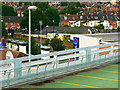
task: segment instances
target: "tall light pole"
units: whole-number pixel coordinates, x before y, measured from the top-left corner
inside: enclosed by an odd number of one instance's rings
[[[54,20],[52,20],[53,24],[53,39],[54,37]]]
[[[47,37],[47,32],[48,24],[46,27],[46,39]]]
[[[31,10],[36,10],[38,8],[35,6],[30,6],[28,7],[29,13],[29,64],[31,61]]]
[[[42,32],[42,20],[39,21],[40,27],[40,35],[43,35],[41,34]],[[42,37],[40,37],[40,44],[42,43]],[[42,45],[40,45],[40,46],[41,46]]]

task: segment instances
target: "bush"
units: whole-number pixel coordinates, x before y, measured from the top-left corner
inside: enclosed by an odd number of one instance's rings
[[[65,46],[63,45],[63,41],[59,40],[61,39],[53,38],[50,43],[50,44],[53,48],[53,50],[58,51],[65,50]]]
[[[46,39],[45,42],[44,44],[43,42],[43,45],[48,46],[49,43],[50,45],[50,39]]]
[[[33,37],[31,39],[31,54],[34,55],[40,54],[40,48],[37,44]],[[27,54],[29,52],[29,48],[28,47],[29,47],[29,43],[28,42],[27,48]]]

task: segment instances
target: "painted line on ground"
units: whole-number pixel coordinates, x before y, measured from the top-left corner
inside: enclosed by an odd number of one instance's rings
[[[76,76],[85,77],[93,78],[105,80],[116,81],[120,81],[120,80],[112,79],[103,78],[91,76],[80,75],[76,75]]]
[[[109,71],[103,70],[95,70],[98,71],[108,72],[113,73],[120,73],[120,72]]]
[[[87,87],[94,88],[99,88],[101,87],[97,87],[85,85],[77,84],[65,82],[56,81],[56,83],[61,83],[70,85],[79,86]]]
[[[110,65],[107,67],[120,67],[120,65],[118,64],[114,65]]]

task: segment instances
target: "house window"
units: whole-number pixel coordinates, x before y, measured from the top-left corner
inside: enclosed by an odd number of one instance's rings
[[[95,17],[95,19],[98,19],[98,17]]]
[[[13,25],[13,23],[10,24]]]
[[[76,17],[72,17],[74,21],[75,18]]]
[[[116,23],[114,23],[114,26],[116,26]]]
[[[91,19],[88,17],[87,15],[87,19]]]
[[[104,15],[103,18],[104,20]]]
[[[73,23],[72,21],[71,26]]]
[[[69,25],[69,23],[66,24]]]
[[[62,22],[62,25],[64,25],[64,22]]]
[[[92,22],[91,25],[93,25]]]
[[[64,16],[64,19],[67,20],[67,16]]]
[[[83,16],[80,16],[80,19],[83,19]]]

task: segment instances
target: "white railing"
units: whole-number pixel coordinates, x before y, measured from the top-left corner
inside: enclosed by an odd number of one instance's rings
[[[31,82],[38,79],[38,78],[41,79],[45,78],[52,77],[55,75],[59,75],[72,72],[75,71],[87,68],[89,67],[90,68],[94,66],[100,65],[101,64],[110,62],[115,61],[119,58],[119,51],[120,47],[119,46],[119,42],[117,42],[115,43],[107,44],[95,46],[90,47],[82,48],[67,50],[46,54],[31,56],[31,60],[32,59],[30,63],[28,61],[29,58],[28,57],[16,58],[16,59],[0,61],[0,87],[8,87],[17,83],[17,84],[22,82],[23,83],[28,82],[28,81],[28,80],[32,80],[33,81],[29,81],[30,82]],[[39,60],[41,59],[39,58],[46,57],[51,57],[49,56],[53,56],[55,57],[42,60],[44,59]],[[100,49],[100,48],[108,46],[110,47],[108,48]],[[9,63],[9,67],[8,65]],[[13,65],[15,66],[12,66]]]

